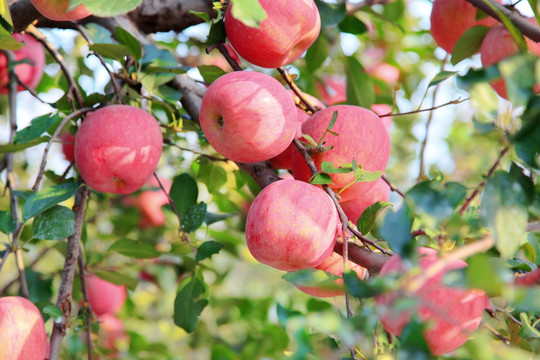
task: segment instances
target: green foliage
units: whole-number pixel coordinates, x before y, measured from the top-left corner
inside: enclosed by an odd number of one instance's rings
[[[6,234],[10,234],[14,231],[16,227],[16,223],[12,216],[7,212],[5,211],[0,211],[0,231]]]
[[[123,14],[135,9],[143,0],[70,0],[70,4],[68,10],[73,9],[83,3],[89,12],[96,16],[107,17]]]
[[[201,275],[192,274],[193,275],[182,280],[179,285],[174,305],[174,323],[189,333],[194,331],[199,321],[199,317],[204,308],[208,305],[208,300],[202,296],[206,291],[206,285],[205,285]]]
[[[116,252],[125,256],[136,258],[154,258],[159,256],[160,254],[152,245],[128,239],[121,239],[116,241],[108,248],[107,252]]]
[[[64,183],[54,187],[41,190],[34,193],[27,198],[22,209],[22,221],[24,222],[33,217],[43,212],[65,200],[66,200],[73,196],[77,190],[79,186],[78,184],[70,183]]]
[[[247,26],[255,28],[259,28],[260,24],[267,16],[265,11],[259,3],[258,1],[248,0],[232,0],[233,7],[232,8],[232,14],[235,18],[239,20]]]
[[[32,230],[36,239],[53,240],[62,240],[72,235],[75,231],[75,215],[72,210],[63,206],[55,205],[36,216],[32,224]]]

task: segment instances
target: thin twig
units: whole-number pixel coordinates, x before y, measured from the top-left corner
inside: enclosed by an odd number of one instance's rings
[[[234,71],[241,71],[243,70],[240,66],[232,57],[228,51],[224,43],[219,43],[218,42],[217,47],[220,52],[225,58]]]
[[[31,269],[45,256],[45,254],[49,252],[52,248],[53,247],[48,247],[44,249],[38,255],[31,263],[26,266],[26,268]],[[4,296],[7,292],[11,286],[18,282],[19,278],[14,278],[14,279],[7,283],[0,291],[0,296]]]
[[[348,246],[349,254],[349,260],[367,269],[371,275],[375,275],[379,273],[381,269],[384,264],[389,258],[389,256],[381,253],[375,252],[366,248],[362,247],[358,245],[353,242],[349,242]],[[343,256],[343,250],[344,246],[339,238],[334,247],[334,252],[335,252]]]
[[[56,129],[49,140],[44,150],[44,151],[39,171],[32,189],[34,192],[38,190],[44,173],[47,160],[48,153],[50,148],[55,140],[58,136],[64,126],[71,120],[78,117],[87,112],[95,110],[95,108],[88,107],[82,108],[73,112],[67,116],[61,121],[59,126]]]
[[[64,62],[63,56],[59,52],[37,28],[31,25],[26,29],[26,32],[33,36],[37,40],[43,45],[59,65],[67,80],[69,84],[69,90],[77,103],[79,108],[84,106],[83,98],[79,88],[77,84]]]
[[[308,110],[312,113],[315,113],[317,110],[315,106],[305,97],[302,91],[298,88],[289,74],[283,67],[282,67],[277,68],[277,69],[282,77],[293,91],[305,105],[307,109]]]
[[[498,158],[495,162],[491,167],[488,172],[485,179],[482,181],[480,183],[473,192],[465,201],[460,209],[460,214],[463,215],[467,209],[474,198],[478,195],[480,191],[486,183],[486,179],[490,178],[493,174],[498,166],[501,160],[508,151],[509,149],[508,147],[504,147],[499,154]]]
[[[381,177],[388,185],[390,187],[391,191],[398,193],[402,198],[405,198],[407,196],[399,189],[383,174]]]
[[[481,324],[496,336],[500,340],[506,345],[510,345],[510,340],[501,334],[487,323],[483,321],[482,320]]]
[[[515,318],[513,315],[503,308],[493,305],[492,306],[492,307],[495,311],[500,312],[501,312],[510,318],[511,322],[512,321],[520,326],[522,326],[522,322]]]
[[[111,80],[112,85],[117,98],[118,98],[119,103],[124,104],[121,88],[118,84],[114,75],[110,70],[101,54],[94,52],[94,54],[98,59],[107,72]],[[80,24],[76,23],[77,30],[90,46],[93,45],[93,42],[88,35],[84,29]]]
[[[49,360],[58,360],[63,338],[66,334],[66,329],[69,323],[69,319],[71,315],[73,282],[78,262],[80,243],[86,208],[87,199],[89,194],[89,188],[83,183],[76,193],[73,209],[75,213],[75,231],[73,235],[68,238],[65,263],[62,273],[62,278],[57,299],[56,306],[62,310],[63,314],[63,318],[61,322],[55,322],[53,328],[50,339],[50,353]]]
[[[86,339],[88,352],[88,360],[92,360],[92,345],[91,334],[92,316],[93,316],[91,307],[89,305],[89,300],[87,291],[86,287],[85,274],[85,265],[82,254],[82,250],[83,249],[79,248],[78,264],[79,272],[79,277],[81,285],[81,292],[83,296],[86,314],[86,325],[87,329],[86,334]]]
[[[408,115],[415,114],[428,111],[431,111],[447,106],[461,103],[469,100],[469,98],[464,98],[466,99],[459,99],[450,101],[446,103],[435,106],[429,108],[410,111],[409,112],[397,113],[391,113],[380,115],[378,116],[381,117],[391,117]]]
[[[360,240],[365,244],[369,245],[374,247],[382,253],[386,255],[393,255],[393,253],[383,248],[375,242],[371,240],[366,237],[353,226],[349,225],[349,230]]]
[[[182,147],[173,142],[173,141],[169,139],[165,139],[164,138],[163,143],[167,145],[173,146],[183,151],[187,151],[192,153],[203,157],[208,159],[212,161],[228,162],[232,160],[230,160],[226,158],[223,158],[210,155],[199,152],[198,151]]]

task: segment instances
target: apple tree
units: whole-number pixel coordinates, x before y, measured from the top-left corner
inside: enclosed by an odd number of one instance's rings
[[[418,359],[529,359],[540,354],[540,59],[540,6],[536,1],[484,0],[220,0],[3,0],[0,9],[0,241],[0,358],[5,359]]]

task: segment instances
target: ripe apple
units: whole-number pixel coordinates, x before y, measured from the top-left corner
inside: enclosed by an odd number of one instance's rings
[[[347,99],[346,86],[346,82],[344,77],[338,76],[323,76],[323,82],[316,82],[315,85],[316,90],[323,102],[329,106],[339,103],[345,102]]]
[[[0,297],[0,359],[5,360],[43,360],[48,358],[49,347],[47,340],[47,336],[42,315],[36,306],[32,302],[22,297],[14,296]]]
[[[85,276],[85,282],[89,304],[93,312],[98,316],[107,313],[115,314],[124,304],[127,297],[127,291],[125,285],[116,285],[100,278],[96,275],[88,273]]]
[[[90,113],[80,126],[75,138],[75,161],[81,176],[92,188],[98,191],[122,194],[128,194],[137,190],[149,179],[156,167],[162,152],[162,134],[157,120],[149,113],[139,108],[127,105],[110,105]]]
[[[29,88],[34,89],[39,83],[42,77],[45,65],[45,52],[43,46],[34,38],[31,35],[16,33],[12,35],[17,41],[25,43],[20,49],[14,51],[15,61],[21,61],[26,59],[29,63],[23,63],[16,65],[15,72],[20,81]],[[8,90],[8,77],[7,60],[4,53],[0,53],[0,94],[7,94]],[[26,89],[22,86],[17,84],[17,91],[23,91]]]
[[[45,17],[52,20],[59,21],[67,21],[78,20],[87,17],[91,14],[84,5],[77,6],[76,8],[68,12],[67,11],[70,1],[71,0],[29,0],[39,12]]]
[[[447,52],[452,53],[454,45],[467,29],[477,25],[492,26],[498,22],[489,16],[481,20],[477,20],[477,8],[465,0],[434,0],[430,19],[431,21],[431,34],[437,44]],[[495,1],[500,2],[500,0]]]
[[[284,169],[291,170],[291,163],[292,151],[296,151],[292,142],[283,152],[274,157],[269,160],[272,166],[276,169]],[[301,102],[299,97],[291,90],[287,91],[293,99],[296,105],[297,115],[297,123],[298,127],[294,138],[300,139],[302,136],[302,124],[311,116],[299,107]],[[325,108],[324,104],[316,98],[308,94],[301,94],[305,99],[311,103],[311,105],[319,109]]]
[[[355,183],[343,191],[340,195],[342,198],[340,204],[348,219],[355,225],[366,208],[379,201],[389,201],[390,189],[387,183],[383,179],[379,178],[375,183],[373,187],[364,192],[357,191],[357,186],[363,183]]]
[[[255,65],[266,68],[275,68],[292,63],[304,53],[318,37],[320,29],[320,18],[318,10],[313,0],[299,0],[294,2],[282,0],[259,0],[260,4],[265,11],[267,15],[258,28],[249,27],[233,16],[232,12],[233,4],[229,5],[225,15],[225,27],[230,43],[242,58]]]
[[[453,288],[442,284],[442,277],[448,271],[467,267],[466,263],[460,260],[453,260],[443,269],[429,278],[414,293],[405,295],[418,299],[419,303],[417,309],[396,309],[393,302],[406,296],[396,291],[381,295],[375,298],[376,311],[384,328],[393,335],[400,336],[403,329],[410,319],[412,313],[418,314],[422,322],[428,323],[428,327],[423,334],[430,350],[435,355],[442,355],[452,352],[464,344],[478,327],[482,318],[483,311],[489,304],[489,300],[482,290]],[[437,251],[430,248],[418,248],[420,269],[424,272],[439,259]],[[400,256],[395,254],[384,265],[380,272],[381,276],[392,274],[404,274],[405,268]],[[419,275],[415,275],[406,281],[408,285],[416,279]]]
[[[390,138],[380,118],[370,110],[361,107],[346,105],[334,105],[319,111],[310,117],[302,126],[302,132],[310,136],[317,141],[323,136],[335,112],[338,114],[336,121],[331,131],[336,132],[338,136],[327,133],[324,138],[325,146],[334,146],[330,150],[313,154],[313,159],[318,170],[323,161],[327,161],[338,167],[344,164],[351,164],[353,160],[366,171],[384,171],[390,155]],[[310,172],[301,155],[295,150],[292,157],[292,171],[295,178],[307,182],[310,177]],[[342,188],[354,181],[354,174],[350,172],[345,174],[330,174],[333,184],[329,185],[333,188]],[[363,182],[358,184],[358,191],[366,191],[373,186],[375,182]]]
[[[319,265],[314,268],[342,277],[343,273],[344,264],[342,256],[334,252]],[[331,297],[344,295],[344,290],[337,290],[327,289],[311,286],[302,286],[296,285],[298,289],[313,296],[322,297]],[[366,276],[367,270],[363,267],[348,260],[348,268],[354,271],[361,280]],[[343,279],[338,279],[334,282],[339,285],[343,284]]]
[[[243,162],[255,162],[267,160],[281,153],[291,144],[298,127],[297,112],[294,102],[286,90],[277,80],[266,74],[248,71],[241,71],[225,74],[212,83],[203,97],[200,113],[200,124],[203,131],[208,140],[218,153],[234,161]]]
[[[100,338],[102,347],[109,350],[114,352],[108,356],[115,358],[117,357],[118,345],[117,343],[121,341],[128,341],[128,336],[125,331],[122,321],[112,314],[108,313],[104,313],[98,317],[98,321],[100,324]]]
[[[400,76],[400,72],[398,68],[394,66],[387,63],[380,63],[371,67],[366,67],[366,72],[375,78],[383,81],[389,84],[394,85],[398,81]]]
[[[515,43],[507,29],[502,25],[497,25],[490,29],[483,41],[480,50],[481,60],[484,67],[488,67],[492,66],[508,57],[519,53],[519,49]],[[500,97],[508,99],[506,84],[503,78],[501,78],[490,81],[490,84]],[[540,56],[540,44],[526,38],[527,45],[530,51],[537,56]],[[532,24],[537,25],[537,21],[533,18],[528,19]]]
[[[69,132],[65,132],[59,138],[62,144],[62,151],[67,161],[72,162],[74,161],[74,150],[75,136]]]
[[[274,268],[287,271],[293,271],[317,266],[332,253],[336,237],[338,218],[337,212],[330,197],[322,190],[312,185],[296,180],[279,180],[269,185],[260,192],[254,200],[249,210],[246,222],[246,239],[248,248],[255,259]]]
[[[146,185],[155,189],[142,191],[141,193],[134,197],[129,197],[124,199],[124,205],[135,206],[139,211],[141,215],[139,226],[142,229],[152,227],[158,227],[164,225],[165,221],[165,215],[161,207],[169,203],[168,195],[163,192],[154,176],[151,176]],[[171,187],[171,182],[165,179],[160,179],[166,191],[169,192]]]

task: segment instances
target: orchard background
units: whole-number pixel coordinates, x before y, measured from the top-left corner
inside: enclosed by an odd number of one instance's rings
[[[392,184],[391,205],[370,212],[359,220],[365,237],[348,239],[349,259],[369,269],[370,277],[360,281],[352,272],[344,278],[348,295],[323,299],[303,294],[293,284],[316,284],[321,272],[284,273],[254,261],[246,247],[244,229],[248,207],[260,190],[288,172],[275,170],[267,163],[242,164],[226,160],[212,149],[197,123],[204,87],[231,69],[223,25],[222,3],[200,0],[70,0],[73,6],[84,3],[93,15],[75,22],[49,20],[41,16],[28,0],[2,1],[0,46],[12,63],[17,45],[9,33],[25,31],[47,48],[44,76],[34,90],[18,92],[14,76],[0,98],[0,164],[2,192],[0,199],[0,296],[16,295],[28,298],[42,311],[54,358],[191,359],[236,359],[431,358],[417,318],[410,323],[399,338],[385,332],[374,309],[374,295],[405,286],[397,277],[376,277],[390,251],[410,259],[411,272],[419,271],[414,249],[425,245],[468,261],[468,268],[452,272],[444,280],[448,285],[485,290],[492,302],[478,329],[466,344],[444,358],[497,359],[530,359],[540,353],[540,270],[540,189],[538,184],[540,140],[540,98],[530,90],[540,82],[540,63],[534,55],[524,52],[484,69],[477,53],[486,31],[473,31],[460,39],[450,55],[436,45],[430,34],[431,1],[316,1],[321,17],[320,35],[304,56],[280,70],[263,69],[242,61],[231,65],[272,75],[287,87],[291,80],[303,91],[322,99],[317,83],[330,84],[329,76],[346,79],[346,103],[368,108],[373,104],[387,104],[391,110],[391,156],[385,174]],[[62,152],[61,132],[75,133],[81,119],[93,106],[126,103],[152,112],[163,131],[163,151],[156,172],[165,187],[172,182],[170,197],[173,204],[154,204],[153,213],[162,205],[165,221],[157,227],[145,222],[138,196],[101,193],[88,188]],[[127,287],[127,300],[117,313],[119,330],[101,329],[96,315],[88,309],[88,290],[84,274],[96,274],[102,279]],[[519,30],[535,41],[540,41],[539,27],[525,28],[521,21],[508,22],[509,11],[495,10],[522,43]],[[262,18],[253,1],[233,1],[244,10],[242,21],[256,23]],[[499,72],[506,80],[509,100],[498,97],[488,83]],[[517,11],[528,17],[540,15],[537,0],[518,1]],[[491,1],[468,1],[489,13]],[[415,301],[402,301],[399,306],[414,310]],[[461,14],[447,13],[446,17],[453,21]],[[369,70],[383,63],[381,73]],[[142,190],[158,190],[156,183]]]

